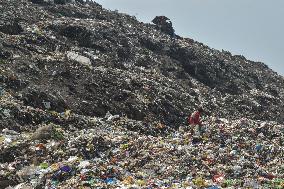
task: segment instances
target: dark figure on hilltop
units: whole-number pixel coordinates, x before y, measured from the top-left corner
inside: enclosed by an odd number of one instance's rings
[[[172,26],[172,21],[171,23],[170,19],[165,16],[157,16],[151,21],[155,24],[156,24],[161,31],[171,36],[172,37],[176,36],[175,35],[175,32]]]

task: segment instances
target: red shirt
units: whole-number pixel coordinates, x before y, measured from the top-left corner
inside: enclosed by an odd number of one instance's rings
[[[189,118],[189,124],[192,125],[196,125],[199,124],[197,125],[201,124],[200,120],[200,116],[201,112],[197,111],[194,112],[194,114],[193,112]]]

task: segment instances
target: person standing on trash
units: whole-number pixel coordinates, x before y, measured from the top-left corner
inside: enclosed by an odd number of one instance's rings
[[[201,134],[202,128],[201,130],[202,125],[201,120],[201,115],[204,111],[202,107],[200,107],[196,110],[198,111],[193,112],[189,117],[188,115],[188,123],[190,126],[190,131],[192,136],[195,133],[193,132],[195,127],[198,126],[199,131]]]

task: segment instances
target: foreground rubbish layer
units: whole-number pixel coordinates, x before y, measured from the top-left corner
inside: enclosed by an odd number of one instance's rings
[[[57,125],[52,123],[39,125],[37,129],[19,133],[12,130],[4,129],[1,134],[2,147],[0,152],[1,158],[1,187],[13,186],[17,185],[17,188],[129,188],[245,188],[256,188],[260,186],[267,188],[284,188],[284,174],[283,159],[284,147],[283,126],[273,122],[263,122],[244,119],[231,121],[224,119],[218,119],[211,117],[204,121],[205,131],[202,138],[196,129],[194,138],[189,136],[185,127],[166,136],[154,136],[140,133],[139,130],[143,128],[142,122],[109,114],[102,118],[81,116],[76,114],[66,112],[61,115],[47,116],[55,117],[63,123],[77,121],[79,124]],[[159,127],[154,131],[158,134],[164,132],[163,127]],[[31,107],[30,111],[38,112]]]
[[[32,0],[28,1],[0,1],[0,178],[0,188],[18,185],[18,188],[77,188],[81,186],[94,188],[118,188],[127,187],[145,188],[170,187],[175,188],[220,186],[225,187],[238,187],[246,185],[273,185],[281,188],[283,184],[283,153],[282,144],[283,140],[284,98],[284,79],[262,63],[249,61],[245,57],[214,49],[188,38],[166,33],[162,26],[142,23],[128,15],[104,9],[96,3],[84,4],[77,2]],[[189,137],[186,126],[186,116],[200,105],[205,108],[207,117],[205,123],[207,127],[203,136]]]

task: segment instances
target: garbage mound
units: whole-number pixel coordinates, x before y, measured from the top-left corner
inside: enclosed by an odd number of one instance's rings
[[[86,117],[70,112],[66,112],[61,115],[57,115],[57,119],[67,122],[77,119],[82,121],[78,124],[58,125],[53,123],[47,124],[41,124],[36,128],[19,132],[7,129],[3,129],[0,136],[1,147],[0,152],[0,162],[1,170],[0,175],[2,188],[14,186],[18,188],[102,188],[230,188],[256,188],[262,186],[269,188],[274,187],[282,188],[284,184],[283,150],[283,126],[273,122],[264,122],[245,119],[235,120],[217,119],[211,116],[204,121],[204,132],[201,136],[196,129],[194,136],[189,136],[187,131],[188,127],[182,127],[178,130],[166,136],[156,136],[140,133],[139,129],[143,128],[142,122],[115,115],[107,114],[104,118],[94,117]],[[160,133],[164,132],[164,127],[158,124],[153,132]]]
[[[138,22],[135,17],[104,9],[98,3],[79,1],[19,0],[0,1],[0,173],[0,188],[154,188],[203,188],[271,186],[283,187],[282,152],[284,109],[284,79],[264,64],[248,60],[242,56],[216,50],[194,40],[176,35],[169,18],[162,16],[155,17],[152,25]],[[186,120],[187,116],[199,106],[205,108],[204,133],[196,132],[190,137]]]

